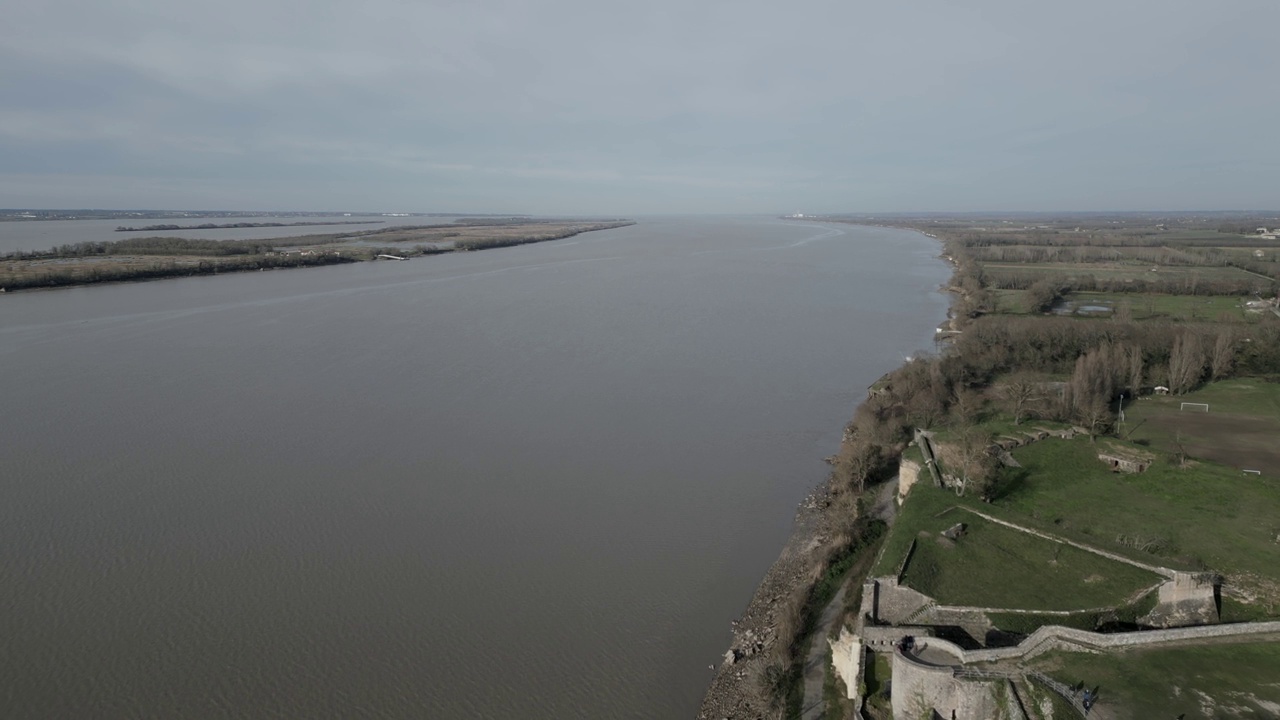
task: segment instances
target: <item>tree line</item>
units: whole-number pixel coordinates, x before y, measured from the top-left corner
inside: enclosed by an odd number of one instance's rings
[[[270,269],[320,266],[360,261],[355,257],[330,253],[319,253],[310,255],[294,254],[259,255],[213,260],[202,260],[195,263],[155,262],[145,265],[126,266],[112,265],[51,265],[39,270],[29,270],[25,272],[0,274],[0,288],[11,290],[46,288],[109,282],[191,276]]]
[[[29,260],[81,258],[120,255],[149,255],[226,257],[240,255],[257,255],[272,252],[278,247],[313,245],[332,241],[336,235],[308,235],[304,236],[251,240],[222,240],[163,237],[130,238],[111,241],[93,241],[60,245],[50,250],[38,251],[18,251],[3,255],[3,260]]]

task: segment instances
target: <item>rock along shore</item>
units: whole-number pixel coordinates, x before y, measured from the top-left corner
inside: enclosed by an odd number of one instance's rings
[[[733,624],[733,641],[708,688],[697,717],[701,720],[757,718],[775,715],[777,710],[771,708],[763,677],[766,667],[771,663],[778,663],[778,624],[790,609],[790,601],[814,582],[816,573],[822,566],[832,533],[834,509],[831,503],[828,483],[824,483],[800,503],[795,517],[792,534],[779,556],[768,570],[743,614]],[[781,641],[789,644],[790,636]]]

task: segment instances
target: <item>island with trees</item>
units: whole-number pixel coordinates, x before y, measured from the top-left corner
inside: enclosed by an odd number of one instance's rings
[[[158,236],[62,245],[46,251],[15,252],[0,256],[0,292],[73,286],[105,282],[167,278],[245,271],[308,267],[384,259],[401,260],[430,255],[480,250],[565,239],[583,233],[634,225],[631,220],[532,219],[520,217],[474,217],[443,224],[394,226],[348,232],[248,240],[216,240]]]

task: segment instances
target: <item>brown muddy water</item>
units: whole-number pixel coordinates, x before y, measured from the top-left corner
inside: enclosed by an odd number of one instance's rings
[[[0,295],[0,718],[692,718],[735,618],[786,539],[796,503],[824,476],[844,424],[872,381],[930,343],[947,301],[936,289],[948,274],[934,241],[912,232],[749,218],[647,218],[635,226],[550,243],[413,260]]]

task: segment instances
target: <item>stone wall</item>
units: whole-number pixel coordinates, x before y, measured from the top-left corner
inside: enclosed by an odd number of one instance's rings
[[[834,672],[845,684],[847,698],[855,701],[855,706],[860,698],[862,685],[862,671],[865,652],[861,638],[843,627],[837,639],[827,639],[831,650],[832,665]]]
[[[1217,623],[1220,619],[1217,607],[1217,595],[1220,578],[1212,573],[1198,573],[1176,572],[1174,578],[1159,587],[1157,606],[1141,620],[1144,624],[1166,628]]]
[[[927,717],[926,713],[937,713],[932,717],[951,718],[979,718],[993,720],[1012,717],[1001,697],[1007,698],[1008,694],[1004,687],[1006,680],[967,680],[956,678],[951,667],[932,665],[915,661],[896,650],[892,657],[892,709],[894,718],[914,718]],[[938,641],[929,639],[930,644]]]
[[[899,584],[896,578],[885,577],[872,580],[875,586],[873,595],[874,601],[871,615],[871,619],[877,622],[892,624],[905,624],[914,614],[933,603],[931,598],[917,591]]]
[[[983,609],[977,608],[934,605],[916,616],[915,622],[919,624],[943,627],[958,627],[962,629],[978,642],[982,642],[993,626]]]
[[[1211,638],[1261,636],[1280,634],[1280,621],[1227,624],[1122,633],[1104,634],[1057,626],[1042,626],[1016,647],[972,650],[965,650],[942,639],[931,639],[930,644],[953,655],[963,664],[1030,658],[1055,649],[1086,650],[1105,650]]]
[[[903,503],[911,488],[918,482],[920,474],[923,468],[920,464],[904,457],[900,459],[898,474],[899,482],[897,492],[897,501],[900,506]]]

